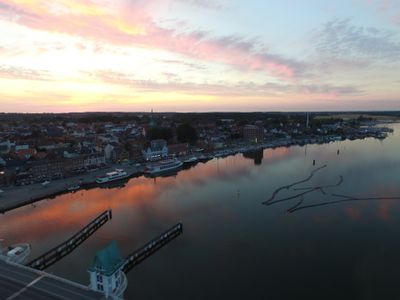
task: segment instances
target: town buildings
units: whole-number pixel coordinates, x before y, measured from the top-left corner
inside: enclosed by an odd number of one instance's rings
[[[203,114],[101,114],[92,114],[39,115],[9,116],[4,113],[0,126],[0,186],[15,184],[26,184],[76,175],[121,162],[134,163],[163,159],[170,156],[183,156],[191,154],[196,149],[201,149],[206,152],[220,150],[237,145],[241,146],[265,141],[269,142],[283,139],[288,142],[325,141],[349,138],[362,138],[368,136],[383,137],[382,129],[377,129],[373,120],[366,118],[346,121],[336,118],[326,118],[316,119],[315,116],[298,113],[294,114],[265,114],[261,113],[247,114]],[[181,140],[177,133],[177,127],[184,123],[195,129],[196,138],[190,143]],[[153,137],[155,133],[162,136]]]
[[[263,140],[264,136],[264,130],[263,128],[256,125],[245,125],[243,128],[243,138],[248,141],[256,142],[256,143]]]

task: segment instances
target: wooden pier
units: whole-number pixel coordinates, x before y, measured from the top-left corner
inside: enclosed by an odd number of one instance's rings
[[[110,210],[105,211],[93,220],[87,225],[74,235],[64,242],[53,248],[37,258],[29,262],[27,266],[40,270],[44,270],[58,261],[70,253],[75,249],[87,239],[96,231],[103,225],[112,218],[112,211]]]
[[[178,223],[145,245],[131,254],[127,256],[125,265],[122,267],[122,271],[126,273],[149,257],[178,236],[183,233],[183,223]]]

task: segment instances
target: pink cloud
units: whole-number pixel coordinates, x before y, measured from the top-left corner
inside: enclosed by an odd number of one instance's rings
[[[292,78],[300,72],[302,67],[299,63],[279,56],[256,50],[257,42],[240,37],[232,36],[216,38],[211,37],[209,33],[196,31],[192,32],[178,32],[172,29],[167,29],[157,25],[146,10],[146,5],[131,3],[127,6],[108,7],[97,5],[88,0],[80,1],[61,1],[63,5],[58,7],[49,6],[47,2],[20,5],[11,1],[3,6],[7,5],[8,12],[19,16],[16,22],[31,28],[46,31],[63,33],[92,39],[101,42],[127,46],[135,46],[161,49],[185,55],[195,59],[226,64],[242,70],[264,71],[279,77]]]

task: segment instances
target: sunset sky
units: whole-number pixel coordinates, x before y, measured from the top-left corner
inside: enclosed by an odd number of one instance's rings
[[[283,111],[400,109],[400,0],[394,0],[181,0],[0,0],[0,112],[134,111],[205,111]]]

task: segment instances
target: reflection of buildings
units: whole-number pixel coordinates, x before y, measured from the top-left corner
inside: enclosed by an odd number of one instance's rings
[[[255,165],[261,165],[263,158],[263,153],[264,153],[263,149],[259,149],[261,150],[254,150],[248,151],[244,153],[243,152],[243,157],[250,159],[253,159]]]

